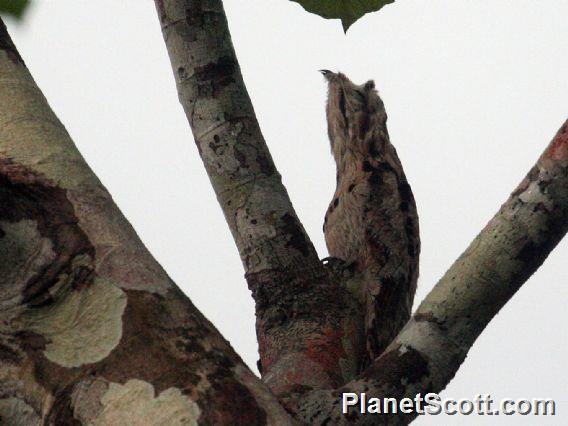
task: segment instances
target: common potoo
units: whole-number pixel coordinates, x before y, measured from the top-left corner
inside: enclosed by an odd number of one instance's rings
[[[411,189],[407,181],[395,149],[390,142],[386,126],[387,113],[371,79],[362,85],[355,85],[344,74],[321,70],[328,83],[328,97],[326,111],[331,150],[337,166],[336,190],[324,220],[325,239],[330,256],[340,259],[360,276],[362,300],[366,307],[365,318],[365,331],[369,361],[380,355],[409,318],[417,282],[420,246],[417,210]]]

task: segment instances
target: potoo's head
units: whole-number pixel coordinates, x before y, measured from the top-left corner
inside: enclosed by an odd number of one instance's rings
[[[322,69],[321,72],[328,84],[328,108],[334,109],[341,113],[346,118],[349,113],[353,113],[361,110],[366,109],[366,103],[369,92],[374,90],[374,83],[371,79],[363,85],[359,86],[355,84],[341,72],[336,73],[326,69]]]
[[[326,110],[328,130],[332,151],[337,160],[346,147],[353,144],[356,139],[361,140],[366,138],[374,124],[384,123],[386,119],[386,114],[381,100],[376,91],[373,79],[361,85],[356,85],[343,74],[339,72],[335,73],[326,69],[320,70],[328,84],[328,96]]]
[[[324,76],[324,77],[328,82],[337,77],[338,74],[326,69],[322,69],[318,71]]]
[[[318,70],[324,77],[328,84],[340,84],[343,88],[346,85],[356,87],[343,73],[339,72],[336,73],[332,71],[326,69]]]

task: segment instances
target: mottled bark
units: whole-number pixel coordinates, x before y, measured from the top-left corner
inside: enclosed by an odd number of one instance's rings
[[[340,394],[347,391],[366,392],[374,396],[413,397],[417,392],[440,391],[454,375],[475,339],[499,309],[537,268],[566,231],[566,148],[564,128],[529,177],[441,281],[388,348],[356,379],[341,387],[334,386],[350,375],[341,370],[349,347],[356,362],[361,353],[358,339],[347,341],[345,336],[357,336],[361,314],[347,308],[342,288],[357,285],[353,278],[330,274],[331,280],[317,260],[314,249],[296,216],[264,142],[240,73],[220,1],[155,0],[178,88],[178,92],[201,156],[240,253],[257,309],[257,326],[263,379],[297,417],[308,424],[377,423],[383,422],[408,423],[412,418],[362,417],[355,412],[343,417],[340,407]]]
[[[125,424],[126,420],[139,424],[275,424],[289,424],[290,418],[264,385],[247,368],[229,345],[174,284],[151,256],[82,157],[36,85],[0,20],[0,423],[33,425],[46,424]]]
[[[140,424],[292,424],[284,406],[303,424],[357,424],[408,423],[413,417],[362,416],[356,411],[341,415],[341,392],[364,392],[375,397],[414,397],[415,393],[438,392],[452,379],[480,332],[544,260],[568,229],[568,121],[564,124],[544,154],[502,208],[443,277],[388,348],[361,375],[345,384],[361,351],[355,334],[362,318],[343,287],[356,284],[340,270],[322,266],[291,205],[261,135],[233,51],[221,3],[216,0],[156,1],[180,94],[201,155],[240,252],[257,307],[257,321],[264,380],[280,398],[280,403],[263,383],[252,374],[212,325],[203,317],[154,260],[83,159],[34,82],[0,20],[0,421],[9,424],[123,424],[128,421]]]
[[[346,416],[342,416],[339,397],[342,392],[364,392],[375,397],[413,398],[417,393],[441,392],[454,376],[476,339],[494,316],[544,261],[568,230],[568,121],[566,121],[535,165],[501,208],[437,284],[390,346],[358,379],[337,390],[312,392],[299,403],[300,418],[310,424],[402,424],[410,422],[414,417],[361,416],[355,409]]]
[[[156,4],[166,44],[177,84],[180,101],[184,108],[200,154],[240,254],[249,287],[256,302],[257,330],[260,358],[259,366],[263,379],[277,395],[283,395],[304,390],[335,387],[354,375],[361,345],[356,332],[358,316],[353,314],[352,300],[319,260],[312,244],[299,221],[273,162],[260,130],[238,66],[221,0],[157,0]]]

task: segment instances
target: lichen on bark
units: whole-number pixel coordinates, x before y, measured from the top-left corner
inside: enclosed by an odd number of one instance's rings
[[[109,418],[123,420],[139,409],[156,422],[192,424],[197,420],[212,424],[226,423],[231,417],[244,424],[265,424],[268,417],[278,424],[289,424],[290,418],[258,378],[243,373],[247,368],[229,345],[176,286],[150,254],[77,150],[67,132],[50,108],[22,61],[14,59],[15,47],[0,22],[0,165],[0,273],[0,415],[11,416],[14,412],[21,419],[39,418],[42,424],[76,424],[80,421],[107,424]]]

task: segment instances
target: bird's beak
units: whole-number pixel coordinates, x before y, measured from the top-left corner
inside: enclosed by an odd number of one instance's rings
[[[331,74],[332,72],[332,71],[325,69],[320,70],[318,71],[324,75],[324,76],[328,74]]]

